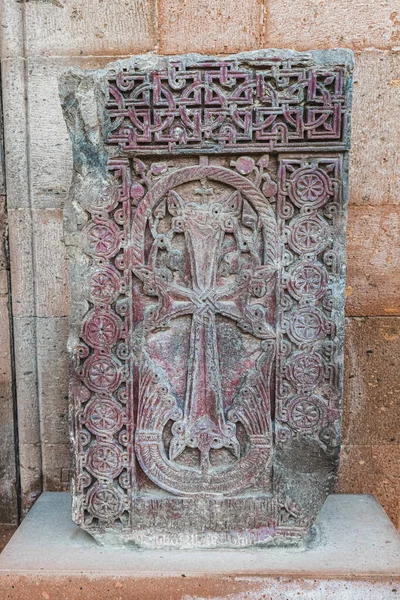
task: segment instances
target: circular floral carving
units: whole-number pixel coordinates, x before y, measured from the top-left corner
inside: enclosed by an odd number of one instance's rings
[[[289,191],[289,195],[294,204],[300,208],[306,205],[312,206],[312,208],[317,208],[323,206],[332,192],[331,182],[327,174],[322,170],[318,168],[311,168],[309,167],[300,169],[291,177]]]
[[[292,338],[297,342],[302,343],[308,343],[313,342],[325,336],[326,334],[326,321],[322,313],[317,309],[307,308],[300,309],[292,315],[290,322],[289,333]]]
[[[122,459],[122,450],[114,443],[101,442],[103,443],[95,443],[91,445],[86,457],[86,468],[91,474],[97,477],[102,477],[115,478],[120,474],[123,468]]]
[[[287,412],[288,423],[294,428],[300,431],[310,432],[321,426],[324,414],[324,411],[322,403],[318,396],[314,395],[308,396],[304,395],[296,398],[289,404]]]
[[[86,342],[93,347],[98,347],[111,346],[115,343],[119,336],[121,323],[117,316],[111,312],[101,311],[91,311],[87,316],[83,328],[83,337]]]
[[[87,503],[89,512],[95,517],[101,520],[108,521],[114,520],[120,516],[124,509],[124,499],[122,494],[117,488],[106,485],[98,484],[92,488],[88,494]]]
[[[110,267],[96,271],[89,276],[89,286],[91,295],[94,301],[109,303],[113,302],[119,293],[120,279],[116,271]]]
[[[317,263],[310,262],[298,263],[291,272],[288,287],[291,294],[298,300],[302,298],[309,297],[316,299],[320,298],[325,294],[328,278],[325,268]]]
[[[300,254],[305,252],[310,253],[319,253],[326,247],[328,240],[328,225],[325,220],[318,216],[303,215],[292,220],[289,242],[294,251]]]
[[[119,232],[115,224],[111,222],[98,224],[94,223],[89,227],[87,234],[88,236],[90,250],[94,255],[111,257],[115,255],[119,248]]]
[[[118,404],[111,400],[98,398],[96,397],[86,406],[83,418],[83,421],[88,430],[97,435],[102,435],[106,434],[111,435],[118,431],[122,425],[122,410]]]
[[[120,380],[120,374],[118,366],[113,360],[107,357],[99,357],[95,355],[87,360],[85,364],[85,372],[86,382],[89,388],[95,391],[100,390],[108,390],[112,391],[117,388]]]
[[[296,352],[291,358],[287,367],[287,375],[292,382],[297,386],[312,388],[316,386],[320,381],[323,374],[324,364],[321,355],[314,352]]]

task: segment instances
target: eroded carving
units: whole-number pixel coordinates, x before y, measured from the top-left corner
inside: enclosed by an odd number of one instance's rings
[[[81,295],[89,308],[81,321],[80,338],[74,345],[71,393],[74,416],[75,469],[74,519],[99,538],[112,527],[121,538],[146,546],[235,546],[282,541],[293,544],[306,535],[327,493],[338,458],[343,320],[344,213],[349,76],[349,64],[339,52],[327,67],[311,55],[263,53],[230,59],[165,59],[161,65],[147,67],[138,59],[111,67],[92,81],[98,110],[104,114],[95,193],[77,193],[82,213],[73,233],[80,232],[86,267]],[[65,115],[88,109],[67,104],[71,93],[84,75],[66,76]],[[313,494],[307,493],[303,472],[314,472]],[[87,165],[86,149],[79,147],[79,164]],[[104,174],[105,155],[108,175]]]

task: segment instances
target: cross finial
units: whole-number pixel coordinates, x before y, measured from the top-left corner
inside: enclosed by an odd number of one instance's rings
[[[201,202],[204,202],[207,196],[209,196],[213,194],[213,188],[209,187],[206,187],[207,180],[205,179],[201,179],[200,181],[201,187],[197,188],[195,188],[194,193],[199,196],[201,197]]]

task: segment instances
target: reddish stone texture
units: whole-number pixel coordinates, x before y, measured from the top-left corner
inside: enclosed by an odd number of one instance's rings
[[[398,360],[400,353],[400,318],[372,317],[368,318],[350,318],[346,320],[345,349],[343,437],[344,445],[383,445],[400,444],[400,413],[399,409],[400,375]]]
[[[346,219],[348,126],[353,56],[349,50],[303,55],[290,51],[269,50],[204,61],[194,56],[133,58],[92,75],[77,71],[65,74],[60,83],[65,118],[73,139],[76,177],[65,221],[71,252],[73,294],[72,309],[70,397],[73,411],[74,483],[73,520],[103,542],[111,532],[120,541],[146,547],[242,547],[276,539],[282,543],[297,543],[305,535],[324,501],[338,463],[343,325],[344,224]],[[103,152],[108,152],[108,182],[105,188]],[[109,86],[106,98],[97,92],[99,83]],[[305,472],[314,474],[311,494]],[[80,272],[81,286],[75,285],[74,274]],[[111,126],[101,127],[104,113]],[[83,210],[89,218],[81,227]]]
[[[0,523],[0,553],[16,531],[16,526]]]
[[[158,17],[159,21],[159,53],[164,54],[176,54],[190,52],[213,53],[232,53],[247,50],[252,50],[262,47],[263,16],[263,2],[259,0],[247,0],[241,3],[234,0],[225,0],[221,2],[213,0],[163,0],[159,5]]]
[[[351,493],[374,494],[396,526],[400,529],[399,517],[400,513],[400,444],[395,444],[385,445],[346,445],[342,446],[339,476],[335,490],[339,493]]]
[[[349,318],[346,323],[345,350],[343,437],[344,445],[342,449],[338,483],[335,491],[342,493],[371,493],[376,495],[395,525],[400,529],[400,413],[399,408],[400,378],[398,359],[400,352],[400,318],[392,317],[369,317],[367,318]]]
[[[68,65],[69,58],[49,60],[49,55],[75,56],[81,54],[115,55],[156,49],[157,28],[154,2],[115,2],[110,5],[99,1],[94,11],[92,0],[49,0],[45,2],[5,2],[6,22],[3,28],[3,56],[22,56],[22,15],[25,10],[28,54],[42,57],[38,68],[29,59],[28,90],[16,85],[15,64],[5,60],[2,65],[3,91],[8,100],[5,112],[9,133],[7,142],[9,207],[28,206],[26,169],[21,168],[25,159],[26,140],[22,125],[25,95],[29,98],[29,118],[31,125],[29,147],[33,201],[40,207],[59,208],[66,198],[71,172],[70,158],[57,93],[54,72]],[[356,63],[350,175],[350,201],[366,210],[350,214],[350,231],[359,230],[355,245],[349,240],[348,315],[399,315],[399,270],[396,266],[397,239],[393,232],[397,217],[395,209],[383,212],[368,205],[399,203],[399,118],[400,53],[367,50],[357,54]],[[172,53],[196,50],[230,52],[247,47],[277,45],[307,49],[311,47],[351,46],[355,48],[389,48],[399,46],[399,9],[397,0],[365,3],[352,0],[337,0],[334,7],[326,0],[271,0],[263,5],[267,10],[263,21],[262,7],[256,2],[178,2],[159,0],[160,50]],[[17,316],[33,314],[32,270],[28,264],[32,240],[30,230],[13,213],[10,223],[10,238],[13,263],[14,312]],[[39,403],[32,385],[31,359],[25,369],[26,351],[16,349],[21,356],[21,379],[18,383],[20,405],[26,407],[26,422],[35,421]],[[42,275],[48,290],[57,290],[57,299],[41,297],[44,313],[64,314],[67,305],[61,306],[59,292],[61,288],[48,273]],[[379,431],[390,440],[392,429],[389,421],[379,423]],[[33,458],[31,467],[24,459],[23,473],[37,472]],[[48,391],[49,380],[43,380],[42,390],[47,398],[55,391]],[[47,250],[39,243],[36,248],[37,261],[41,262],[40,252]],[[25,81],[24,70],[25,61],[21,60],[21,82]],[[61,282],[65,275],[59,261],[53,270],[61,269]],[[366,251],[360,242],[360,235],[365,235]],[[364,393],[376,390],[374,381]],[[38,447],[35,443],[30,454],[35,457]],[[55,340],[61,353],[63,341]],[[64,417],[60,417],[59,431],[64,425]],[[60,394],[60,404],[65,395],[64,389]],[[269,35],[262,38],[263,27]],[[25,338],[19,346],[27,347]],[[55,482],[54,473],[47,480]],[[372,236],[374,249],[368,244]],[[0,194],[5,192],[1,181]],[[385,354],[390,363],[391,354]]]
[[[180,577],[162,578],[158,577],[150,578],[98,577],[76,576],[55,576],[51,577],[14,575],[10,577],[0,575],[0,592],[12,600],[64,600],[66,591],[69,597],[75,600],[136,600],[143,597],[147,600],[181,600],[192,597],[204,599],[225,598],[227,594],[241,600],[241,596],[248,593],[256,593],[264,587],[261,581],[252,581],[247,578],[224,577],[220,578],[196,577],[188,577],[184,574]]]
[[[292,577],[228,576],[213,577],[206,574],[198,576],[183,573],[172,577],[117,577],[93,575],[89,576],[36,575],[10,574],[0,576],[0,593],[4,592],[4,597],[13,600],[68,600],[135,600],[185,600],[189,599],[206,600],[294,600],[323,600],[333,597],[343,600],[353,600],[356,596],[368,600],[381,600],[392,597],[392,593],[400,587],[400,577],[368,575],[362,578],[353,578],[327,579],[322,571],[317,577],[313,575],[302,578],[297,575]]]
[[[287,47],[303,50],[314,48],[326,49],[334,47],[347,47],[357,50],[368,48],[388,49],[400,46],[400,8],[397,0],[388,0],[384,2],[365,2],[358,0],[337,0],[333,3],[325,0],[267,0],[267,20],[265,46],[282,48]]]
[[[377,206],[350,206],[347,231],[347,250],[348,262],[346,282],[346,316],[393,316],[400,315],[400,205],[391,205]]]
[[[398,150],[400,142],[400,121],[397,116],[400,112],[400,52],[365,51],[356,54],[352,116],[352,140],[350,156],[350,204],[365,205],[400,204],[400,154]]]

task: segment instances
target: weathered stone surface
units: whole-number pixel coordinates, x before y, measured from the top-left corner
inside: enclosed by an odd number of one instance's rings
[[[171,54],[189,52],[198,52],[221,53],[236,52],[261,47],[263,43],[262,38],[264,12],[262,2],[258,0],[246,0],[246,2],[237,2],[233,0],[226,0],[219,2],[212,0],[163,0],[159,5],[158,13],[159,23],[159,52],[163,54]]]
[[[144,52],[152,50],[156,42],[156,4],[151,0],[115,0],[111,3],[100,0],[50,0],[46,2],[31,2],[26,4],[26,42],[28,56],[39,55],[49,56],[66,55],[98,55],[119,56],[128,55],[134,52]]]
[[[70,488],[71,470],[71,448],[69,443],[49,444],[48,443],[43,445],[43,489],[54,492],[66,491]]]
[[[8,209],[8,216],[11,278],[12,284],[12,309],[13,315],[18,317],[33,316],[35,313],[35,297],[34,266],[32,249],[33,245],[32,238],[32,214],[28,208],[22,208],[20,209]]]
[[[342,445],[339,475],[335,490],[340,493],[373,493],[377,498],[395,525],[400,528],[400,444],[384,445]]]
[[[306,50],[310,48],[350,47],[355,50],[370,48],[389,49],[400,46],[400,10],[397,0],[386,0],[382,2],[365,2],[358,0],[335,0],[334,10],[330,2],[318,0],[268,0],[267,5],[267,29],[266,42],[273,47],[293,47],[299,50]]]
[[[8,213],[11,272],[13,289],[12,302],[14,316],[66,316],[69,312],[70,297],[69,292],[67,257],[63,240],[63,222],[61,209],[49,210],[10,209]]]
[[[66,444],[68,439],[68,396],[67,391],[68,385],[67,350],[68,324],[68,318],[43,318],[37,320],[38,371],[40,401],[41,405],[41,431],[43,444]]]
[[[7,227],[4,162],[3,113],[0,93],[0,523],[15,524],[18,518],[17,493],[14,417],[13,378],[12,372],[10,306],[9,290],[9,276],[7,250]]]
[[[3,216],[4,208],[5,188],[4,155],[4,146],[3,111],[1,97],[0,98],[0,232],[3,232]],[[2,268],[2,248],[3,242],[2,238],[0,238],[0,268]]]
[[[347,244],[348,266],[346,277],[346,315],[351,316],[393,316],[400,315],[400,205],[383,205],[381,206],[350,206],[347,231]]]
[[[68,489],[71,465],[71,460],[68,430],[68,378],[67,355],[68,318],[42,318],[37,320],[38,376],[38,388],[40,405],[43,482],[44,489],[52,491],[62,491]]]
[[[42,466],[40,424],[40,415],[37,380],[36,337],[36,325],[34,317],[13,317],[14,338],[19,342],[14,345],[16,388],[18,412],[19,454],[22,506],[23,511],[27,511],[42,490]]]
[[[0,483],[0,523],[16,524],[18,520],[17,497],[17,483],[15,447],[14,426],[14,407],[12,386],[11,382],[0,382]]]
[[[0,195],[0,271],[5,270],[7,265],[6,252],[6,219],[5,210],[6,200],[5,196]]]
[[[0,522],[0,553],[9,541],[15,532],[17,526],[6,523],[4,523]]]
[[[21,57],[23,52],[23,48],[24,44],[23,39],[23,29],[22,25],[23,19],[23,14],[25,6],[22,2],[16,2],[13,0],[3,0],[0,13],[0,23],[2,34],[0,37],[0,55],[2,59]]]
[[[324,543],[311,543],[306,552],[295,551],[291,548],[264,548],[260,551],[244,549],[239,552],[224,550],[157,552],[134,552],[121,548],[101,548],[70,520],[70,495],[45,493],[38,501],[0,557],[0,594],[13,600],[107,600],[278,600],[325,600],[335,598],[342,600],[396,600],[400,590],[400,538],[382,509],[372,496],[347,495],[333,495],[328,498],[316,523],[316,529]]]
[[[35,252],[35,285],[36,315],[40,317],[61,317],[69,314],[70,306],[70,296],[69,292],[67,256],[63,239],[63,214],[61,209],[32,210]]]
[[[70,386],[75,463],[73,519],[102,541],[114,539],[145,546],[240,546],[269,543],[298,543],[307,533],[332,484],[338,458],[344,317],[344,235],[350,86],[351,52],[339,51],[307,53],[264,51],[223,59],[194,55],[164,59],[151,56],[136,57],[96,72],[68,71],[60,82],[64,113],[74,146],[74,186],[65,221],[74,284],[70,342],[72,365]]]
[[[400,529],[400,433],[399,410],[400,376],[398,366],[398,358],[400,351],[400,318],[377,317],[351,318],[346,320],[344,387],[343,440],[338,481],[335,490],[341,493],[371,493],[375,494],[395,525]]]
[[[25,102],[25,61],[21,57],[1,60],[1,71],[2,97],[4,116],[4,135],[7,202],[8,210],[29,207],[29,183],[28,170],[27,137],[26,107]]]
[[[8,307],[8,282],[7,271],[3,270],[0,270],[0,383],[12,381],[11,369],[10,342],[9,310]]]
[[[398,151],[400,140],[400,122],[397,116],[400,112],[400,52],[365,51],[356,55],[354,78],[354,100],[352,110],[352,148],[350,152],[350,203],[362,205],[400,204],[400,155]]]
[[[8,272],[0,269],[0,499],[0,523],[16,523],[18,518],[17,511],[16,467],[14,429],[14,408],[12,384],[10,328],[8,286]]]
[[[82,21],[72,19],[72,5],[61,0],[65,8],[59,9],[47,2],[3,0],[0,15],[3,19],[0,38],[3,58],[29,56],[21,61],[3,61],[2,74],[7,133],[8,187],[8,207],[29,206],[27,163],[29,159],[30,201],[35,208],[61,208],[66,198],[72,171],[71,151],[61,113],[56,85],[57,74],[69,65],[85,68],[95,68],[109,61],[107,57],[71,56],[78,46],[86,52],[96,51],[108,55],[115,54],[114,42],[119,33],[99,39],[93,35],[93,22],[110,8],[92,14],[81,6]],[[350,165],[350,203],[363,205],[372,221],[382,213],[364,205],[394,204],[399,202],[399,126],[399,53],[367,49],[357,53],[355,69],[355,94],[352,113],[352,145]],[[382,46],[389,40],[395,24],[397,7],[393,8],[390,2],[370,3],[368,10],[354,2],[334,3],[341,19],[343,14],[349,15],[350,32],[346,24],[329,22],[326,7],[332,8],[327,0],[316,3],[302,15],[307,18],[305,26],[293,25],[293,10],[302,9],[303,0],[297,0],[296,4],[285,2],[279,4],[280,15],[277,14],[278,3],[264,3],[271,6],[271,36],[278,19],[288,27],[286,45],[293,47],[308,39],[307,47],[329,43],[329,36],[346,35],[340,45],[363,39],[360,47]],[[381,234],[372,236],[380,245],[378,259],[367,264],[370,281],[379,281],[379,287],[370,286],[363,274],[365,253],[361,245],[350,255],[348,272],[352,278],[347,310],[353,315],[399,314],[399,312],[384,313],[384,308],[397,309],[395,283],[400,269],[396,269],[392,235]],[[194,3],[188,8],[178,9],[193,23],[191,29],[179,43],[185,43],[192,38],[214,40],[218,28],[218,38],[224,40],[221,51],[232,52],[237,48],[237,30],[230,27],[240,10],[242,24],[261,14],[250,2],[238,3],[226,18],[226,2],[216,0],[211,5]],[[113,2],[112,19],[123,21],[132,6]],[[179,51],[172,37],[179,37],[179,28],[164,31],[172,53]],[[32,42],[28,49],[23,39],[23,16],[25,9]],[[259,44],[258,27],[253,19],[250,29],[253,48]],[[33,274],[22,261],[18,262],[26,282]],[[361,211],[349,215],[355,229],[355,218],[364,220]],[[156,36],[147,36],[151,49],[156,50]],[[64,26],[72,22],[76,42]],[[370,252],[369,230],[366,226],[366,254]],[[49,55],[62,52],[59,41],[69,56],[57,57]],[[130,27],[129,44],[139,34]],[[200,28],[192,17],[200,5],[197,17],[201,22]],[[75,35],[84,26],[86,39]],[[389,232],[393,221],[385,219],[384,225]],[[392,421],[387,419],[386,424],[389,440]],[[218,13],[215,21],[201,17]],[[39,45],[43,45],[44,53],[33,58],[29,54],[40,54]],[[63,338],[58,343],[59,353],[63,351]],[[266,10],[264,24],[268,32],[268,15]],[[50,33],[46,41],[42,39],[43,30]],[[363,268],[358,271],[356,263],[361,260]],[[160,39],[164,36],[160,17]],[[38,244],[35,259],[40,262]],[[35,302],[34,294],[24,297]],[[25,114],[30,128],[25,128]],[[386,276],[382,278],[378,272],[383,270]],[[159,1],[160,16],[164,11]],[[386,255],[392,264],[386,265]],[[353,286],[357,272],[357,287]],[[19,339],[15,339],[16,346],[20,347]],[[142,26],[143,36],[148,35]],[[128,51],[138,51],[135,46]],[[19,389],[25,388],[23,381]],[[388,303],[388,289],[391,299]]]
[[[380,317],[382,318],[352,318],[346,320],[345,350],[344,391],[343,442],[347,445],[375,445],[400,444],[400,417],[399,410],[400,376],[398,361],[400,354],[400,318]]]
[[[27,59],[29,74],[27,90],[29,98],[28,110],[29,118],[29,145],[31,193],[32,207],[39,209],[62,207],[68,196],[72,173],[72,151],[68,134],[59,100],[58,89],[58,76],[67,68],[73,66],[83,69],[94,69],[103,67],[110,61],[109,57],[62,57],[50,58],[36,57]]]

